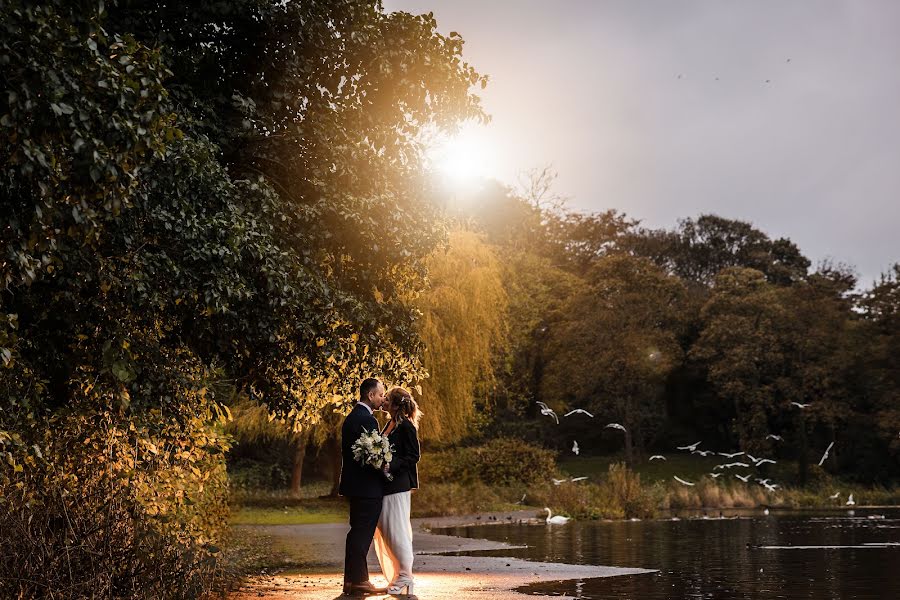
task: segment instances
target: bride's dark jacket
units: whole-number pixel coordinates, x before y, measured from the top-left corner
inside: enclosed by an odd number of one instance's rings
[[[420,447],[415,426],[408,419],[401,419],[393,431],[388,435],[388,439],[394,445],[393,459],[390,464],[390,470],[393,480],[385,482],[384,491],[385,495],[403,492],[418,488],[417,463],[420,457]]]

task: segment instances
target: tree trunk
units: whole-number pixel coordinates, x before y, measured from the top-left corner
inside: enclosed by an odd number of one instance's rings
[[[805,486],[807,482],[808,472],[808,444],[805,419],[801,413],[798,417],[800,423],[799,428],[799,454],[798,458],[799,466],[799,470],[798,477],[800,486]]]
[[[304,432],[295,439],[293,445],[293,459],[291,483],[291,493],[294,495],[299,495],[302,483],[302,469],[308,443],[308,433]]]
[[[340,478],[342,461],[342,456],[339,438],[335,435],[329,439],[326,445],[331,458],[332,474],[332,488],[329,494],[330,497],[337,497],[339,493]]]
[[[633,468],[634,464],[633,455],[633,441],[630,427],[626,427],[626,431],[624,432],[625,440],[625,449],[626,463],[629,468]]]

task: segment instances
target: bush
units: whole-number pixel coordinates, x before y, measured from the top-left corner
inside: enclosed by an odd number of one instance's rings
[[[415,492],[412,498],[412,516],[419,517],[460,515],[500,510],[508,506],[501,496],[508,489],[496,489],[478,481],[463,483],[456,482],[440,483],[434,483],[424,486]]]
[[[227,523],[227,481],[222,453],[228,446],[203,419],[188,419],[184,425],[152,436],[134,423],[117,422],[113,414],[57,417],[32,421],[28,439],[0,430],[0,561],[0,598],[62,597],[71,599],[84,598],[178,599],[196,598],[213,587],[217,572],[217,542]]]
[[[230,485],[233,489],[248,490],[282,490],[289,487],[291,482],[291,473],[279,463],[266,463],[247,459],[228,464],[228,476]]]
[[[664,494],[658,485],[642,486],[639,475],[632,472],[622,463],[609,465],[607,477],[599,483],[573,482],[565,482],[559,485],[545,483],[529,488],[527,495],[527,503],[531,505],[546,506],[561,514],[581,519],[652,518],[655,514]]]
[[[457,448],[433,454],[425,454],[420,464],[420,475],[423,481],[465,483],[479,481],[485,484],[495,486],[506,486],[547,481],[554,475],[556,466],[554,452],[532,445],[520,440],[508,438],[499,438],[477,447]]]
[[[625,517],[648,518],[655,516],[658,507],[662,496],[661,488],[655,485],[642,487],[640,475],[633,472],[623,463],[616,463],[609,466],[607,479],[604,483],[614,503],[620,507]]]

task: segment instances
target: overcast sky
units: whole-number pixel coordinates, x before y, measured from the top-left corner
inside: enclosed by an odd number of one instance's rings
[[[708,0],[704,1],[574,0],[384,0],[386,11],[434,12],[441,32],[459,31],[466,41],[463,57],[491,79],[481,96],[493,120],[484,132],[498,179],[512,184],[521,170],[551,164],[558,172],[557,191],[571,198],[570,205],[580,210],[618,209],[652,227],[673,227],[679,218],[708,213],[750,221],[772,237],[791,237],[815,264],[825,257],[855,266],[865,287],[900,256],[900,0]]]

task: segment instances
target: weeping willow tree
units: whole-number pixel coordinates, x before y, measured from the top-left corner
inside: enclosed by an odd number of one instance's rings
[[[282,441],[291,449],[291,493],[298,494],[302,483],[302,468],[310,436],[310,429],[278,417],[270,412],[266,406],[243,395],[231,406],[232,419],[226,426],[226,430],[239,444],[271,444]]]
[[[483,420],[478,408],[486,403],[494,383],[495,357],[502,354],[507,343],[507,329],[506,318],[508,301],[501,277],[501,266],[492,248],[475,232],[459,230],[450,233],[448,246],[430,257],[428,267],[430,286],[417,300],[423,315],[420,321],[421,336],[425,345],[424,363],[431,376],[418,386],[421,390],[420,403],[427,416],[422,425],[422,437],[442,442],[454,442],[473,432]]]
[[[317,424],[313,426],[301,421],[281,417],[269,411],[266,406],[244,395],[237,398],[231,405],[230,409],[232,416],[225,429],[239,444],[271,445],[281,443],[289,448],[291,464],[291,478],[290,489],[293,494],[299,494],[303,483],[303,464],[308,450],[325,450],[323,455],[328,462],[331,469],[332,488],[330,494],[337,497],[341,464],[339,430],[347,409],[333,409],[323,411]]]

